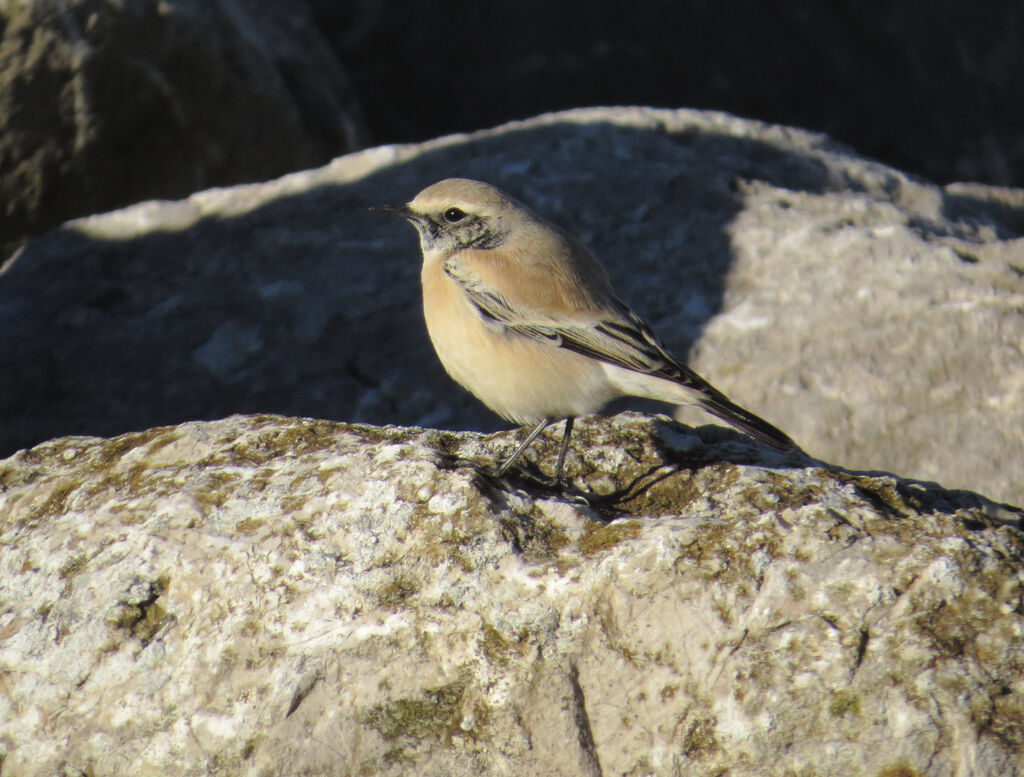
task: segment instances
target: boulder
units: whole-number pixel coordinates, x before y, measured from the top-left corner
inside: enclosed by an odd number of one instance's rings
[[[5,775],[447,775],[842,775],[1019,775],[1024,761],[1024,623],[1021,514],[970,492],[823,465],[799,454],[780,455],[718,426],[689,429],[663,417],[582,418],[568,461],[566,488],[546,487],[560,435],[549,431],[509,480],[496,480],[491,465],[515,443],[514,437],[256,416],[156,428],[108,439],[65,436],[0,461],[0,761]]]
[[[485,431],[499,428],[498,420],[445,376],[429,344],[419,308],[419,254],[414,231],[367,208],[374,203],[404,201],[435,180],[458,174],[493,182],[576,234],[603,259],[621,296],[651,323],[669,347],[737,401],[784,428],[811,454],[857,469],[885,469],[1023,504],[1024,358],[1024,191],[974,185],[938,187],[862,157],[820,135],[706,112],[625,108],[570,111],[425,143],[369,149],[271,182],[206,191],[176,202],[150,202],[73,222],[30,243],[0,274],[0,374],[0,448],[4,453],[67,434],[111,435],[158,425],[251,412]]]
[[[27,235],[53,228],[66,219],[156,197],[179,197],[210,186],[265,179],[321,163],[365,143],[362,114],[347,76],[301,2],[284,4],[271,0],[249,0],[241,4],[224,0],[34,0],[0,4],[0,255],[5,257]]]
[[[537,0],[449,0],[441,14],[432,5],[391,0],[305,0],[329,43],[352,76],[376,142],[410,141],[582,105],[635,104],[713,108],[770,122],[818,129],[894,166],[944,183],[961,180],[1021,186],[1024,182],[1024,57],[1024,8],[1015,0],[989,0],[982,15],[970,0],[947,0],[939,13],[923,13],[918,0],[897,0],[871,5],[855,0],[814,0],[648,3],[591,2],[582,14],[578,5]]]

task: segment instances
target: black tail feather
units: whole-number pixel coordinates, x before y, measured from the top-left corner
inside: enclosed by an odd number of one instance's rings
[[[797,448],[796,443],[780,430],[761,418],[737,405],[719,392],[713,389],[714,393],[701,392],[700,407],[743,432],[781,451],[789,451]]]

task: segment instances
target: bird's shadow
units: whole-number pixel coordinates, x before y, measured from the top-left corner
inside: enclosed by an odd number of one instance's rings
[[[1016,506],[995,502],[974,492],[945,488],[938,483],[901,478],[888,472],[854,470],[816,458],[800,449],[781,453],[730,428],[710,424],[692,429],[664,416],[649,417],[650,428],[644,433],[652,454],[638,459],[628,471],[608,473],[616,485],[610,490],[592,488],[588,481],[599,470],[582,468],[579,463],[566,467],[566,475],[561,482],[545,474],[538,462],[545,457],[536,453],[499,475],[496,465],[439,452],[435,459],[439,468],[448,470],[469,469],[478,492],[504,510],[512,509],[511,496],[561,501],[587,512],[592,519],[607,522],[624,517],[640,517],[651,514],[650,504],[657,503],[660,512],[674,507],[684,511],[693,494],[674,505],[660,495],[652,502],[651,497],[655,488],[673,476],[684,475],[691,481],[702,469],[724,464],[774,470],[783,477],[774,478],[769,488],[778,492],[781,504],[786,504],[797,491],[803,500],[808,492],[805,485],[795,486],[785,475],[785,471],[816,469],[818,479],[831,479],[848,488],[886,518],[898,520],[916,514],[959,515],[962,524],[969,532],[1008,525],[1024,531],[1024,510]],[[669,493],[688,491],[685,487]]]
[[[526,456],[502,474],[494,464],[457,456],[448,452],[437,452],[435,461],[440,470],[471,470],[473,483],[483,495],[504,509],[509,508],[508,496],[514,492],[533,499],[551,499],[561,501],[591,512],[594,518],[605,522],[628,515],[636,515],[634,506],[658,484],[673,476],[684,472],[692,475],[704,467],[716,464],[751,465],[777,469],[806,465],[815,461],[801,450],[781,453],[734,430],[714,425],[692,429],[663,416],[649,417],[650,426],[645,440],[651,447],[651,456],[635,459],[636,466],[629,468],[625,478],[619,478],[620,472],[610,474],[616,486],[610,490],[591,488],[587,481],[600,470],[567,466],[565,476],[559,481],[544,473],[539,464],[540,455]],[[688,448],[674,447],[664,441],[673,436],[689,436],[694,444]]]

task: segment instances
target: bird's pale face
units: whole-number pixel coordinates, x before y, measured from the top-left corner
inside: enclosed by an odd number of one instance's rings
[[[413,202],[405,216],[419,232],[421,247],[424,254],[441,254],[448,255],[464,249],[497,249],[506,242],[508,230],[503,228],[500,217],[473,211],[471,204],[448,202],[420,211]]]
[[[423,256],[450,255],[460,250],[471,249],[483,250],[499,248],[507,242],[520,207],[495,188],[479,182],[462,179],[447,179],[424,189],[408,205],[393,210],[408,220],[418,230]]]

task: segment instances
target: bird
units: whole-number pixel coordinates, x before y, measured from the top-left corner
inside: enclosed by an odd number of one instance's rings
[[[497,470],[502,477],[545,428],[563,418],[565,425],[555,468],[554,483],[560,483],[576,416],[595,413],[611,400],[628,395],[677,404],[694,404],[754,438],[785,452],[797,445],[781,430],[736,404],[666,349],[648,324],[617,297],[604,266],[575,236],[537,215],[530,208],[487,182],[451,177],[428,186],[404,205],[379,205],[373,209],[403,217],[418,231],[421,253],[422,306],[427,330],[440,362],[451,377],[502,418],[532,430]]]

